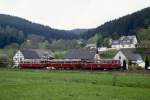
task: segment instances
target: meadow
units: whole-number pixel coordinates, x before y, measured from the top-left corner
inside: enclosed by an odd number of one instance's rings
[[[86,71],[65,71],[53,70],[55,71],[47,70],[36,70],[14,69],[0,69],[0,100],[150,100],[150,74],[137,74],[122,72],[112,72],[106,71],[108,72],[98,71],[94,72]]]

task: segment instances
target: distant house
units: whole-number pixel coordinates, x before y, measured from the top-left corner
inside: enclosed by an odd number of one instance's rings
[[[91,49],[93,49],[97,48],[96,45],[97,44],[88,44],[84,47]]]
[[[95,60],[93,59],[97,60],[101,58],[100,57],[96,50],[89,49],[85,48],[80,48],[82,49],[74,49],[67,52],[65,58],[68,59],[74,59],[87,60]]]
[[[116,49],[127,48],[136,48],[137,42],[138,44],[136,36],[123,36],[118,39],[120,40],[112,40],[112,44],[111,47]]]
[[[130,49],[120,49],[116,55],[114,57],[115,60],[120,60],[122,65],[123,65],[123,61],[124,59],[127,63],[131,62],[132,64],[136,64],[140,67],[144,68],[145,66],[145,62],[144,62],[142,57],[138,52],[137,54],[136,49],[128,48]]]
[[[13,61],[15,66],[18,66],[19,62],[25,60],[32,60],[47,59],[53,59],[54,58],[49,51],[48,51],[44,49],[27,49],[23,50],[18,50],[15,55],[14,54]]]
[[[109,49],[106,47],[99,47],[98,50],[99,52],[103,51],[107,51]]]

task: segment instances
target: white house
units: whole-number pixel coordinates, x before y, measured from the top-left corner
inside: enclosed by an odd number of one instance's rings
[[[98,50],[99,52],[103,51],[107,51],[109,49],[106,47],[99,47]]]
[[[118,52],[114,57],[115,60],[120,60],[121,61],[121,65],[123,65],[123,63],[124,59],[127,63],[130,61],[132,62],[130,63],[136,64],[140,67],[144,68],[145,66],[145,62],[143,60],[141,55],[135,52],[136,50],[137,49],[133,49],[129,48],[131,49],[122,49],[118,51]]]
[[[112,40],[112,42],[111,45],[112,43],[111,47],[116,49],[127,48],[136,48],[136,44],[138,43],[136,36],[123,36],[121,37],[117,40]]]
[[[47,50],[43,49],[27,49],[23,50],[18,50],[14,56],[13,58],[14,66],[19,66],[17,65],[21,62],[19,61],[28,60],[32,60],[47,59],[53,59],[54,58]]]
[[[24,60],[24,55],[23,54],[19,49],[14,56],[13,58],[13,62],[15,66],[18,66],[19,62],[23,60]]]

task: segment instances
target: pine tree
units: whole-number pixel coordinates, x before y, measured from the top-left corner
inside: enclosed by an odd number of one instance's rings
[[[127,61],[123,60],[123,70],[126,70],[127,69],[126,62]]]
[[[149,59],[146,55],[145,62],[145,69],[147,70],[150,65],[149,60]]]
[[[100,33],[97,33],[97,38],[96,45],[97,47],[101,47],[102,41],[102,37]]]

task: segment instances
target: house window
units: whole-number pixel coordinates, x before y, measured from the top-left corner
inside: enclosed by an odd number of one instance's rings
[[[119,60],[121,60],[121,56],[119,56]]]

